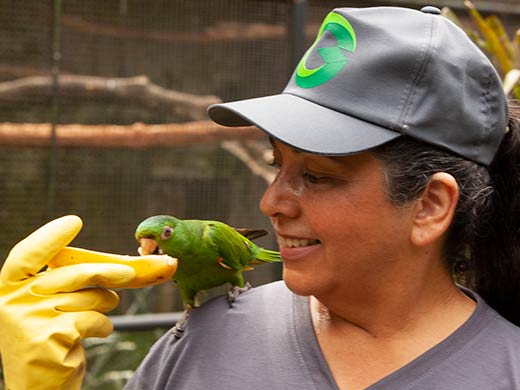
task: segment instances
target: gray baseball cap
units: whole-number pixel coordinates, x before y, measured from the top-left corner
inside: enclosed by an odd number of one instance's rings
[[[447,149],[470,160],[486,165],[490,164],[505,133],[508,121],[507,102],[499,76],[489,60],[461,29],[440,14],[439,10],[433,7],[425,7],[420,11],[397,7],[371,7],[367,8],[337,8],[327,15],[313,44],[302,58],[282,94],[213,105],[208,108],[210,118],[220,124],[228,126],[255,125],[275,138],[300,150],[327,155],[346,155],[371,149],[404,135]]]

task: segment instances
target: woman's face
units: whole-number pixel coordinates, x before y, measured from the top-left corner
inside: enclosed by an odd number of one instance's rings
[[[406,254],[411,226],[409,213],[404,209],[398,209],[391,204],[385,191],[385,180],[381,162],[371,153],[367,152],[341,157],[329,157],[300,152],[275,140],[273,155],[275,164],[280,169],[274,181],[267,189],[261,201],[260,208],[271,220],[276,232],[284,265],[283,277],[290,289],[299,295],[348,294],[360,294],[385,280],[389,273],[397,271],[399,260]]]

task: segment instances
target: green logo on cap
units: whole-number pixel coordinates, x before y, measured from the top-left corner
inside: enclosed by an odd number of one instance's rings
[[[322,84],[333,78],[347,63],[347,59],[342,49],[350,52],[354,52],[356,45],[356,35],[354,30],[350,23],[343,17],[339,14],[333,12],[328,15],[323,22],[316,38],[313,44],[305,54],[299,63],[296,72],[296,84],[302,88],[312,88]],[[317,50],[325,64],[313,69],[308,69],[306,66],[307,59],[321,38],[325,30],[333,34],[337,41],[337,46],[317,48]]]

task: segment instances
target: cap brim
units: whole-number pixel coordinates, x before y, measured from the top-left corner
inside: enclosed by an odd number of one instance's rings
[[[240,126],[255,125],[275,138],[283,142],[303,151],[327,155],[346,155],[371,149],[399,137],[399,133],[319,105],[294,95],[283,93],[282,94],[213,105],[208,108],[208,113],[211,119],[219,124],[227,126]]]

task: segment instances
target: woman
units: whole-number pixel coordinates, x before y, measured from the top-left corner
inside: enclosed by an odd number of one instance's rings
[[[146,388],[359,389],[505,389],[520,388],[520,324],[517,306],[520,283],[518,242],[520,173],[519,124],[514,114],[508,119],[506,99],[493,66],[463,32],[429,6],[421,12],[400,8],[336,9],[325,18],[315,42],[302,59],[283,94],[211,106],[209,116],[222,125],[256,125],[271,137],[278,174],[262,198],[261,209],[273,222],[284,263],[283,282],[255,288],[238,299],[236,307],[226,310],[224,299],[211,301],[189,319],[185,335],[179,340],[167,334],[156,344],[127,387]]]
[[[326,17],[314,44],[302,59],[283,94],[212,106],[208,112],[213,120],[226,125],[255,124],[271,137],[278,174],[261,201],[261,209],[273,222],[284,262],[283,281],[259,287],[242,294],[230,309],[224,297],[211,300],[192,313],[180,340],[169,331],[154,345],[126,388],[131,389],[470,389],[520,389],[520,319],[516,309],[520,283],[518,237],[519,227],[519,124],[513,113],[508,119],[507,104],[499,78],[489,61],[460,30],[430,6],[420,11],[392,7],[335,10]]]

